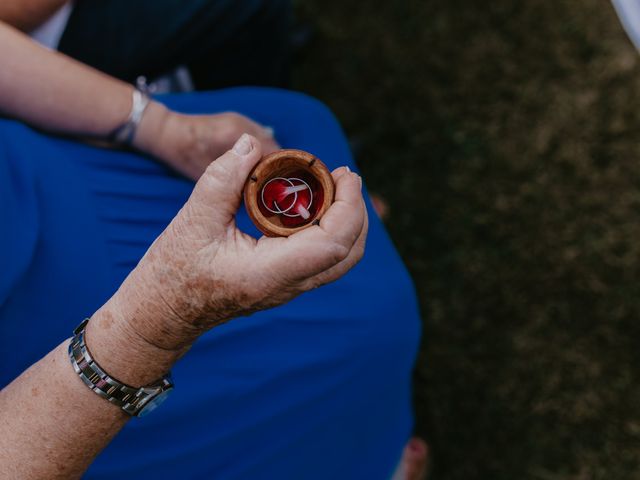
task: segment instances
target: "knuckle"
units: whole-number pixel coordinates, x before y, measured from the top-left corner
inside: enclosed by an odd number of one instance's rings
[[[242,129],[246,122],[245,117],[237,113],[233,112],[231,113],[230,113],[228,118],[229,122],[229,124],[235,131]]]
[[[222,161],[214,161],[207,167],[206,172],[206,179],[210,182],[216,183],[219,182],[225,183],[230,180],[233,175],[233,171],[228,164],[228,162]]]
[[[339,242],[333,241],[329,246],[328,244],[326,251],[327,255],[331,260],[335,264],[339,263],[346,259],[350,252],[349,248]]]
[[[308,279],[299,286],[299,289],[301,293],[314,290],[322,286],[326,282],[323,282],[321,278],[317,277],[313,277],[313,278]]]
[[[219,135],[226,141],[230,143],[235,141],[240,135],[238,131],[238,127],[233,123],[227,121],[219,130]]]
[[[365,250],[364,246],[357,246],[354,253],[355,263],[357,263],[363,258],[365,251]]]
[[[220,191],[225,191],[232,180],[233,176],[233,172],[226,166],[217,164],[219,162],[213,162],[206,170],[204,175],[200,179],[197,185],[197,191],[203,193],[201,194],[209,195],[213,192]]]
[[[314,290],[323,286],[324,282],[319,278],[314,278],[309,281],[306,286],[306,290],[309,291]]]
[[[225,139],[229,141],[234,141],[237,139],[234,137],[239,137],[242,132],[239,131],[242,130],[242,117],[238,114],[231,112],[224,114],[223,120],[216,128],[217,135],[221,138]]]

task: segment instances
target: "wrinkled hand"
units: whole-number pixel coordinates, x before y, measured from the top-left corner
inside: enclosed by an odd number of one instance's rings
[[[139,148],[161,160],[180,173],[196,182],[211,162],[233,146],[236,141],[245,133],[252,135],[260,142],[263,154],[267,154],[280,148],[274,139],[272,130],[263,126],[240,114],[231,112],[209,115],[186,115],[158,108],[155,104],[153,109],[149,109],[145,115],[152,116],[158,114],[157,130],[149,132],[148,139],[138,139]]]
[[[318,224],[286,238],[254,238],[239,231],[233,218],[240,205],[243,186],[250,172],[262,156],[261,143],[254,137],[243,135],[234,148],[209,165],[197,184],[189,200],[171,223],[154,243],[115,296],[122,318],[131,319],[133,329],[148,342],[163,349],[178,349],[186,347],[205,331],[232,318],[285,303],[300,294],[337,279],[353,267],[363,256],[368,227],[368,218],[361,191],[361,178],[344,167],[336,170],[332,174],[336,184],[336,200]]]

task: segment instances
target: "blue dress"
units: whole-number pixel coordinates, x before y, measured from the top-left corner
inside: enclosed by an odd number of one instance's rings
[[[288,304],[222,325],[205,334],[172,370],[176,388],[169,400],[150,416],[132,420],[95,461],[84,478],[231,479],[389,479],[412,432],[411,375],[420,335],[419,316],[412,281],[379,220],[372,214],[367,251],[361,263],[339,281],[303,295]],[[188,197],[194,185],[144,156],[100,149],[40,134],[17,122],[1,120],[0,131],[0,389],[70,335],[73,328],[108,299]],[[345,137],[333,115],[319,102],[301,94],[271,89],[239,88],[215,92],[163,97],[162,101],[177,110],[196,114],[235,110],[273,127],[283,147],[306,149],[325,161],[331,169],[341,165],[354,166]],[[259,236],[243,209],[236,218],[241,229]]]

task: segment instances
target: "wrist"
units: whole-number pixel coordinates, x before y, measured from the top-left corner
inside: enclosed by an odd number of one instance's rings
[[[165,136],[170,130],[167,125],[170,121],[171,116],[175,114],[159,102],[152,100],[146,109],[138,127],[132,143],[133,147],[142,152],[158,157],[161,155],[162,145],[165,141]]]
[[[92,316],[86,328],[86,338],[87,346],[96,361],[111,376],[132,386],[144,386],[154,382],[169,372],[175,362],[187,352],[195,338],[182,333],[178,334],[172,321],[157,309],[155,314],[146,301],[129,304],[129,298],[122,298],[120,291]]]
[[[179,172],[193,178],[193,172],[189,165],[189,159],[192,154],[193,148],[197,142],[196,133],[189,122],[185,121],[187,116],[170,110],[154,101],[149,107],[139,127],[139,131],[133,143],[135,148],[152,156]]]

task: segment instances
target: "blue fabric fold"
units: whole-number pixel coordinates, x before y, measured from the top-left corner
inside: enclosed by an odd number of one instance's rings
[[[26,128],[5,120],[0,120],[0,180],[0,237],[0,304],[4,303],[15,285],[24,274],[31,263],[33,256],[39,232],[39,216],[36,191],[35,180],[28,158],[21,162],[9,161],[14,154],[11,142],[5,140],[11,136],[11,130]]]

